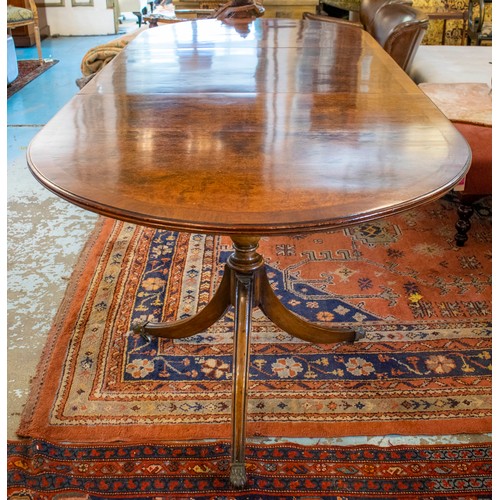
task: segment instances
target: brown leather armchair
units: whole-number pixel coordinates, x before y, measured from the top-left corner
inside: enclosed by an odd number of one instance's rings
[[[396,0],[363,0],[360,7],[360,23],[353,22],[326,16],[304,13],[303,18],[306,19],[345,24],[363,29],[370,33],[384,49],[398,64],[404,70],[408,73],[417,50],[428,27],[429,18],[426,14],[412,7],[409,3]]]
[[[366,31],[372,33],[374,20],[376,15],[380,9],[384,6],[388,4],[397,3],[401,4],[412,5],[412,0],[362,0],[360,7],[360,21]]]
[[[397,3],[393,3],[382,6],[375,15],[372,27],[369,32],[380,44],[384,49],[398,64],[404,71],[408,72],[414,59],[415,55],[428,27],[429,19],[425,13],[408,5]]]

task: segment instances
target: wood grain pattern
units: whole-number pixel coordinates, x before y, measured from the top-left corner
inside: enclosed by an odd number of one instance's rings
[[[28,150],[28,163],[35,176],[47,187],[72,203],[111,217],[167,229],[231,234],[234,252],[228,259],[221,285],[211,302],[198,314],[180,322],[136,325],[135,332],[177,339],[197,333],[219,318],[230,304],[236,311],[233,362],[232,442],[230,483],[241,488],[246,482],[245,456],[247,388],[253,308],[259,307],[274,322],[293,336],[314,342],[351,342],[363,338],[364,332],[309,324],[289,311],[274,294],[266,275],[263,257],[256,252],[261,235],[335,229],[409,208],[440,196],[462,178],[470,163],[470,149],[458,132],[375,41],[361,30],[331,23],[260,19],[245,27],[208,20],[170,24],[144,32],[94,78],[34,139]]]
[[[243,37],[234,27],[209,19],[164,26],[143,32],[36,136],[29,148],[28,161],[31,169],[43,184],[67,200],[104,215],[148,225],[179,230],[258,235],[304,232],[330,229],[400,211],[443,195],[465,174],[470,160],[469,146],[451,124],[365,32],[347,27],[282,19],[259,19],[249,26],[250,33]]]

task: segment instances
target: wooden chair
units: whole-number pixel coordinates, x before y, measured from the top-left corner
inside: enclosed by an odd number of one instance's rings
[[[30,8],[28,9],[10,5],[7,5],[7,28],[11,30],[19,27],[32,25],[34,30],[36,47],[38,52],[38,57],[40,64],[43,64],[42,50],[41,45],[41,40],[39,28],[38,13],[36,5],[34,0],[28,0]]]

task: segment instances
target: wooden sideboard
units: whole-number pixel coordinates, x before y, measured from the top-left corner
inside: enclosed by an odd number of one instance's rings
[[[264,0],[265,13],[263,17],[272,18],[283,18],[302,19],[303,12],[307,12],[316,13],[319,0]],[[175,9],[215,9],[225,2],[223,0],[174,0]]]
[[[30,47],[35,45],[34,29],[32,25],[27,26],[23,26],[12,30],[12,34],[16,47]],[[50,29],[47,23],[45,7],[37,5],[40,35],[42,39],[46,38],[50,36]],[[9,0],[10,5],[29,9],[29,4],[28,0]]]

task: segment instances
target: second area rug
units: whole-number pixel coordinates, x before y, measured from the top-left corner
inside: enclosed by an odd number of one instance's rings
[[[289,337],[256,310],[254,317],[250,373],[248,436],[329,437],[352,435],[481,433],[491,431],[491,219],[475,215],[468,243],[461,249],[454,245],[456,205],[445,199],[399,215],[335,232],[261,239],[260,251],[266,259],[268,275],[281,301],[293,311],[311,321],[363,326],[367,338],[352,345],[315,345]],[[130,332],[133,320],[165,321],[186,318],[202,308],[214,294],[231,247],[230,238],[156,230],[103,219],[88,243],[59,312],[36,377],[19,432],[21,436],[68,443],[158,442],[230,437],[232,311],[206,332],[188,339],[173,341],[143,338]]]
[[[18,76],[11,84],[7,86],[7,99],[23,88],[29,83],[54,65],[59,62],[56,60],[44,61],[41,65],[38,60],[18,60]]]
[[[106,499],[151,500],[232,500],[236,498],[246,500],[368,500],[372,499],[439,500],[485,500],[491,497],[491,446],[487,444],[424,446],[393,446],[386,448],[371,446],[301,446],[292,444],[270,445],[249,445],[246,450],[249,482],[242,490],[231,487],[228,480],[230,449],[229,444],[219,442],[176,445],[106,445],[82,446],[58,445],[34,439],[30,444],[12,443],[8,445],[8,500],[102,500]]]

